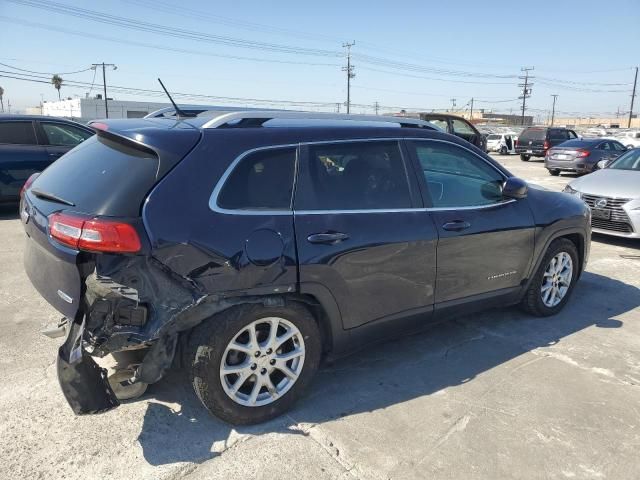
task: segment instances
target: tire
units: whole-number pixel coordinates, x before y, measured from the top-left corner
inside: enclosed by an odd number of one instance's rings
[[[230,308],[197,326],[191,334],[188,358],[191,365],[191,381],[196,394],[203,404],[212,414],[229,423],[237,425],[246,425],[264,422],[279,416],[288,410],[305,393],[319,366],[322,348],[321,335],[316,321],[306,308],[294,302],[290,302],[283,306],[266,307],[261,304],[248,304]],[[273,355],[266,355],[269,350],[264,346],[258,347],[262,354],[258,357],[231,348],[230,343],[235,340],[235,345],[246,347],[242,339],[247,338],[246,346],[251,343],[248,328],[255,327],[257,342],[266,345],[271,327],[269,323],[259,321],[267,318],[278,320],[276,331],[284,331],[275,340],[297,329],[298,334],[278,347],[274,346]],[[276,366],[270,367],[288,345],[300,349],[301,344],[303,354],[295,359],[286,361],[283,365],[291,365],[290,372],[297,371],[297,378],[293,381]],[[251,399],[257,380],[267,380],[278,397],[274,399],[274,393],[265,386],[258,387],[258,392],[251,405]],[[242,374],[229,373],[224,376],[221,369],[223,360],[229,369],[246,365],[252,365],[242,370]],[[235,383],[242,379],[241,375],[250,375],[245,378],[232,399],[227,390],[233,390]],[[231,365],[228,360],[233,357],[239,363]],[[303,339],[296,347],[295,340]],[[276,392],[285,384],[282,393]]]
[[[522,161],[526,161],[526,162],[530,160],[530,155],[522,154],[521,153],[520,158]]]
[[[560,174],[560,170],[554,169],[549,169],[549,174],[553,176],[559,176]]]
[[[508,152],[507,148],[505,147],[507,146],[502,146],[499,153],[502,155],[506,155]]]
[[[536,316],[544,317],[554,315],[560,311],[566,304],[572,293],[581,268],[577,249],[574,243],[564,237],[553,241],[545,254],[539,267],[531,281],[523,299],[522,304],[523,308],[528,312]],[[567,289],[558,303],[554,305],[546,304],[543,298],[545,293],[542,290],[544,284],[548,284],[549,280],[545,277],[545,273],[550,266],[552,260],[562,254],[566,254],[570,257],[572,266],[570,277],[571,279]]]

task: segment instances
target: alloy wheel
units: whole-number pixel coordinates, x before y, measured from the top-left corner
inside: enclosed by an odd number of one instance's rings
[[[236,403],[250,407],[255,407],[267,405],[277,400],[293,387],[303,369],[305,357],[305,346],[303,337],[299,329],[288,320],[277,317],[266,317],[254,321],[246,326],[236,334],[226,347],[220,366],[220,379],[225,393]]]
[[[572,280],[573,268],[573,262],[571,256],[566,252],[560,252],[552,258],[544,272],[541,290],[541,295],[544,305],[551,308],[557,306],[567,294]]]

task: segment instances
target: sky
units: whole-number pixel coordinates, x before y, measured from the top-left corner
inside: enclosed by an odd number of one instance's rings
[[[107,84],[122,88],[109,90],[109,96],[120,100],[163,101],[156,78],[160,76],[170,91],[191,95],[176,96],[180,103],[263,106],[344,112],[347,90],[345,42],[356,42],[351,49],[354,74],[351,91],[352,113],[373,113],[377,101],[380,113],[451,108],[455,98],[456,109],[469,109],[473,97],[475,109],[519,113],[522,67],[534,67],[527,113],[545,118],[557,93],[557,115],[594,116],[628,112],[635,68],[640,62],[640,0],[584,1],[418,1],[388,2],[324,0],[320,2],[282,1],[121,0],[85,1],[71,0],[0,0],[0,84],[4,89],[4,104],[11,103],[12,112],[57,99],[57,92],[48,81],[54,72],[63,76],[62,97],[101,93],[102,75],[87,68],[93,63],[105,62],[117,65],[117,71],[107,70]]]

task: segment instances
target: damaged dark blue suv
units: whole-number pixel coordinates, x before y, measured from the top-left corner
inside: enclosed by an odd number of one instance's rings
[[[107,121],[92,124],[98,134],[65,155],[26,186],[21,201],[21,214],[28,239],[24,262],[29,277],[42,296],[66,317],[53,332],[67,335],[58,357],[58,377],[65,396],[76,414],[97,413],[116,407],[121,399],[139,395],[147,384],[157,382],[174,362],[188,367],[197,396],[212,413],[234,424],[262,422],[286,411],[307,389],[323,357],[347,354],[368,343],[412,332],[452,314],[493,306],[519,304],[535,315],[552,315],[564,307],[587,261],[590,242],[590,212],[584,203],[572,196],[526,185],[475,147],[420,120],[286,112],[206,112],[197,117]],[[101,356],[131,354],[111,373],[99,365]]]

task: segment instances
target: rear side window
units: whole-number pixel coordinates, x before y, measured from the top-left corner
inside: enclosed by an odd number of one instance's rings
[[[219,207],[232,210],[289,210],[291,206],[296,155],[296,148],[279,148],[259,151],[247,155],[238,163],[229,176],[220,192],[217,201]]]
[[[0,144],[32,145],[36,145],[37,143],[35,133],[32,122],[28,121],[19,121],[17,122],[0,122]]]
[[[520,141],[538,140],[542,140],[546,139],[546,129],[535,129],[528,129],[524,130],[520,136]]]
[[[465,122],[461,120],[455,119],[454,118],[452,122],[453,124],[453,128],[455,133],[460,134],[471,135],[475,135],[475,132],[470,125]]]
[[[411,208],[411,200],[407,174],[398,143],[394,141],[371,141],[369,142],[350,142],[309,146],[308,162],[301,167],[301,178],[298,184],[295,210],[358,210]]]
[[[40,122],[47,138],[49,145],[56,146],[76,146],[93,135],[94,134],[73,126],[58,123]]]
[[[552,140],[563,140],[568,139],[568,134],[566,130],[551,129],[549,132],[549,139]]]

